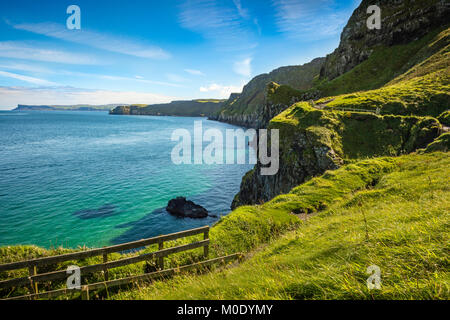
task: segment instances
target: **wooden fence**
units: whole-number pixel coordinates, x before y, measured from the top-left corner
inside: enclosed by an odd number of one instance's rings
[[[29,276],[0,281],[0,288],[7,288],[29,286],[33,292],[29,295],[18,297],[13,297],[10,299],[25,299],[48,298],[65,294],[75,291],[72,289],[62,289],[44,292],[39,293],[38,284],[43,282],[66,279],[68,275],[66,270],[61,270],[40,274],[38,274],[36,268],[62,262],[79,260],[91,257],[99,256],[103,256],[103,263],[80,267],[80,276],[103,271],[104,275],[104,281],[99,283],[90,284],[82,286],[82,297],[89,299],[89,291],[116,286],[139,281],[144,281],[172,275],[178,272],[190,270],[199,267],[221,262],[226,262],[240,258],[239,254],[230,255],[172,269],[168,269],[164,270],[164,257],[176,253],[203,247],[203,253],[205,260],[208,256],[209,250],[209,226],[194,229],[117,245],[95,249],[71,253],[56,256],[46,257],[0,265],[0,272],[27,268],[29,271]],[[150,273],[119,279],[109,280],[108,270],[114,268],[149,260],[157,260],[158,271]],[[141,248],[158,243],[158,251],[147,253],[112,261],[108,261],[108,254]],[[199,234],[203,234],[203,240],[164,249],[164,242],[192,236]]]

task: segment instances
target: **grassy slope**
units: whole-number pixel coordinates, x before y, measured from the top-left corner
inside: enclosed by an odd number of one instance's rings
[[[450,29],[446,29],[437,34],[434,33],[417,42],[407,45],[378,49],[369,59],[346,74],[334,80],[324,91],[336,93],[350,91],[356,86],[364,90],[388,82],[385,86],[375,90],[362,91],[319,99],[317,104],[326,104],[328,108],[355,108],[375,110],[379,106],[382,114],[421,115],[428,115],[436,117],[449,108],[450,102]],[[422,60],[418,57],[427,57],[426,59],[410,68],[392,80],[391,76],[395,75],[413,63]],[[414,48],[419,49],[418,53],[407,61],[405,60]],[[381,75],[374,66],[381,64],[383,68],[387,64]],[[395,58],[387,60],[386,56]],[[396,68],[390,65],[399,64]],[[383,60],[387,61],[382,64]]]
[[[377,115],[369,113],[355,113],[335,111],[327,111],[315,109],[305,102],[300,102],[292,106],[271,120],[270,128],[280,130],[280,135],[284,139],[283,144],[280,148],[282,158],[292,157],[291,161],[303,161],[295,157],[302,155],[298,152],[286,154],[282,151],[290,149],[297,136],[296,132],[304,132],[319,145],[327,146],[335,151],[337,156],[344,160],[378,156],[393,156],[411,152],[420,147],[424,147],[439,135],[440,125],[436,119],[428,117],[385,115]],[[305,149],[302,154],[304,162],[311,152]],[[315,159],[313,153],[311,159]]]
[[[225,220],[236,219],[240,214],[240,210],[260,210],[269,212],[276,209],[278,216],[293,217],[289,212],[320,211],[306,221],[297,220],[301,225],[295,230],[286,232],[283,236],[250,255],[243,264],[204,275],[181,275],[165,282],[159,281],[135,290],[120,292],[112,297],[118,299],[371,299],[449,299],[449,241],[448,237],[450,202],[448,182],[450,178],[450,158],[448,153],[434,153],[423,155],[409,155],[396,158],[382,158],[367,160],[347,166],[314,179],[292,190],[290,194],[281,196],[259,207],[243,207],[230,214]],[[382,290],[369,291],[366,286],[366,268],[374,263],[381,268]],[[236,244],[246,240],[247,234],[226,235],[235,238]],[[235,250],[244,249],[236,245]]]

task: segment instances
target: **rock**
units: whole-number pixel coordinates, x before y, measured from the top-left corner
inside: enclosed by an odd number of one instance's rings
[[[332,53],[327,56],[320,71],[320,78],[325,79],[332,80],[349,71],[357,65],[369,58],[375,48],[381,46],[391,46],[410,42],[419,38],[436,28],[447,23],[450,9],[448,5],[447,1],[438,0],[422,1],[412,1],[386,0],[379,2],[382,20],[380,30],[369,30],[366,25],[367,17],[368,19],[367,9],[369,6],[377,3],[371,0],[363,0],[360,5],[353,13],[341,35],[341,40],[338,48]]]
[[[254,129],[266,128],[270,120],[288,107],[290,105],[282,104],[274,104],[268,101],[266,91],[269,83],[274,82],[280,85],[286,85],[298,90],[308,90],[312,88],[314,79],[319,73],[325,58],[317,58],[308,63],[298,66],[287,66],[276,69],[267,74],[262,74],[255,77],[244,87],[242,93],[232,93],[219,112],[209,117],[209,119]]]
[[[198,218],[204,218],[208,217],[208,211],[203,207],[194,203],[194,202],[188,200],[184,197],[177,197],[177,198],[170,200],[167,205],[166,209],[169,213],[179,217]]]

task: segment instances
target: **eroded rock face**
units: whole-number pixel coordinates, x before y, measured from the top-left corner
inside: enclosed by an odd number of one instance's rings
[[[167,205],[166,209],[169,213],[179,217],[198,218],[204,218],[208,217],[208,211],[203,207],[194,203],[194,202],[188,200],[184,197],[177,197],[177,198],[170,200]]]
[[[390,46],[409,42],[418,39],[435,28],[448,23],[448,18],[450,14],[450,7],[446,0],[418,0],[414,1],[396,0],[385,0],[381,1],[363,0],[359,7],[355,10],[344,29],[341,35],[341,39],[339,47],[331,54],[326,57],[326,60],[320,71],[320,77],[331,80],[349,71],[354,67],[367,59],[373,51],[376,46]],[[381,10],[381,29],[368,30],[366,22],[370,14],[367,14],[367,8],[371,5],[378,5]]]
[[[269,73],[256,76],[245,86],[240,94],[235,93],[231,94],[229,99],[224,103],[223,108],[220,112],[209,117],[209,119],[246,127],[258,129],[267,127],[268,121],[291,105],[273,104],[267,99],[267,86],[271,81],[281,85],[288,85],[295,89],[306,90],[312,88],[314,79],[319,73],[325,58],[317,58],[306,64],[299,66],[287,66],[276,69]]]
[[[333,170],[339,168],[342,161],[329,146],[319,143],[313,135],[310,135],[306,132],[296,132],[291,144],[284,145],[280,145],[280,161],[278,174],[272,175],[260,175],[261,166],[259,162],[254,169],[247,173],[242,180],[239,193],[234,198],[231,208],[234,209],[241,205],[259,204],[267,201],[278,195],[287,193],[296,186],[302,183],[309,177],[316,176],[322,174],[327,170]]]

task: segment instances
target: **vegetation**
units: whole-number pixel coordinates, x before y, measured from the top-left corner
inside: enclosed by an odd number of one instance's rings
[[[440,125],[436,119],[428,117],[385,115],[378,115],[362,112],[347,112],[320,110],[315,108],[303,101],[290,107],[272,120],[270,127],[280,129],[280,135],[284,137],[284,142],[281,148],[286,150],[291,149],[297,138],[299,133],[304,133],[311,138],[316,146],[325,146],[331,149],[341,158],[345,160],[387,155],[393,156],[411,152],[420,147],[424,147],[439,135]],[[303,159],[307,157],[305,148]],[[291,161],[300,161],[294,159]]]
[[[445,126],[450,127],[450,110],[448,110],[444,112],[437,118],[441,124]]]
[[[396,46],[374,52],[370,58],[346,74],[334,80],[333,85],[329,84],[325,91],[333,92],[333,86],[343,88],[338,90],[346,91],[348,86],[352,87],[357,83],[364,83],[364,79],[376,79],[384,83],[389,82],[384,86],[376,90],[362,91],[319,99],[316,103],[330,109],[352,108],[375,111],[378,107],[382,114],[414,115],[438,117],[441,113],[447,110],[450,104],[450,29],[448,28],[436,35],[432,33],[421,40],[408,45]],[[423,57],[433,52],[433,54],[395,78],[389,81],[390,76],[394,75],[396,70],[403,70],[405,65],[410,66],[410,63],[400,63],[400,68],[383,68],[383,74],[378,75],[375,68],[370,66],[379,64],[384,58],[388,64],[395,64],[402,60],[402,57],[407,57],[413,49],[418,47],[423,47],[410,61],[420,60],[417,56]],[[379,84],[373,83],[367,84],[367,88],[375,87]],[[364,73],[375,71],[373,77]],[[386,52],[391,55],[392,59],[386,59]]]
[[[263,205],[253,209],[261,212],[274,210],[277,214],[276,219],[293,216],[296,212],[302,219],[298,219],[299,228],[287,232],[282,236],[248,255],[243,264],[203,275],[182,275],[166,281],[157,281],[153,284],[117,293],[111,297],[117,299],[450,299],[449,285],[448,236],[450,202],[448,181],[450,177],[450,158],[448,153],[434,153],[423,155],[409,155],[396,158],[382,158],[362,161],[324,174]],[[366,268],[374,264],[381,268],[381,290],[368,290]],[[243,211],[234,211],[225,219],[231,219]],[[243,249],[238,245],[232,249],[237,251]],[[245,242],[248,232],[240,240]],[[258,233],[258,229],[248,229]],[[237,237],[243,236],[238,232]]]
[[[190,116],[194,117],[205,116],[209,116],[217,112],[221,107],[225,100],[213,99],[198,99],[200,100],[182,101],[173,101],[170,103],[163,104],[145,105],[118,106],[109,113],[113,114],[140,115],[167,116]]]
[[[447,46],[449,41],[450,29],[442,29],[442,28],[429,33],[419,40],[389,47],[385,46],[374,47],[373,52],[367,60],[358,65],[348,72],[331,81],[323,80],[316,83],[317,89],[321,91],[323,96],[332,96],[361,91],[371,90],[380,88],[397,78],[397,82],[403,80],[413,77],[421,76],[440,69],[445,68],[445,62],[440,53],[431,60],[439,63],[428,63],[428,68],[422,68],[422,72],[417,71],[418,67],[408,72],[411,67],[418,65]]]

